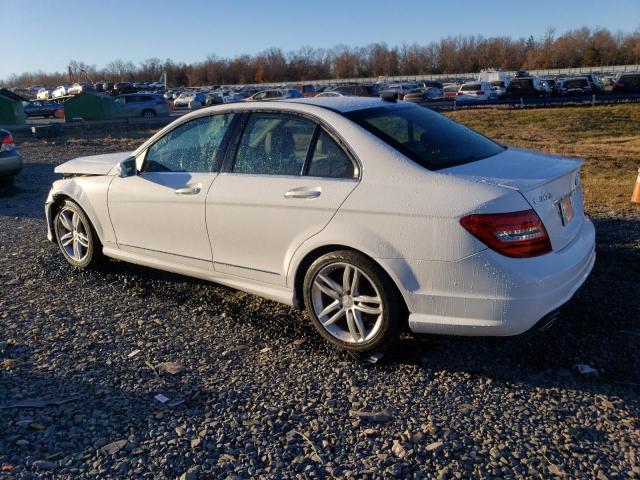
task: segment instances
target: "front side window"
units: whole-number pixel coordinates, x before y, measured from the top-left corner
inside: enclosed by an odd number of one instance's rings
[[[476,132],[426,108],[412,105],[393,104],[388,106],[353,111],[344,115],[423,167],[435,170],[471,162],[492,156],[502,152],[505,148]]]
[[[249,118],[240,141],[233,170],[236,173],[274,175],[301,175],[316,126],[314,122],[294,116],[268,113],[253,113]]]
[[[196,119],[181,125],[166,134],[149,148],[146,155],[143,171],[148,172],[208,172],[212,171],[218,151],[227,130],[233,118],[233,114],[220,114]]]

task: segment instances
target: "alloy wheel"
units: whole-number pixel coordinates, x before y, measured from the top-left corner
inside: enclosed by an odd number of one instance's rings
[[[318,272],[313,280],[311,291],[312,306],[317,317],[323,328],[334,337],[346,343],[364,343],[374,338],[379,331],[383,323],[383,304],[382,297],[374,282],[359,268],[349,263],[337,262],[326,265]]]
[[[56,225],[60,246],[69,257],[76,262],[81,262],[88,256],[90,243],[89,236],[89,227],[84,221],[79,213],[71,208],[63,208],[58,215]]]

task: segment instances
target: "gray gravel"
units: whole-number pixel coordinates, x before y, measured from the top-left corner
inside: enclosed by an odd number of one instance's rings
[[[97,271],[71,272],[54,246],[46,241],[42,206],[53,175],[54,165],[79,155],[133,149],[150,132],[118,131],[88,135],[84,140],[62,139],[50,142],[19,139],[27,165],[13,187],[0,191],[0,478],[186,478],[442,478],[640,478],[639,387],[640,383],[640,213],[614,213],[598,219],[598,260],[592,277],[565,309],[562,321],[549,332],[502,339],[405,336],[397,346],[375,365],[327,348],[301,312],[250,295],[195,280],[112,261]],[[598,374],[579,374],[576,364],[590,365]],[[160,394],[168,399],[163,403],[153,398]]]

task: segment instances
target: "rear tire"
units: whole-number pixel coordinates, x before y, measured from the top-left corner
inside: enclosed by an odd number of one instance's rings
[[[54,218],[54,231],[57,243],[65,259],[70,264],[75,268],[82,269],[94,266],[102,260],[102,246],[96,233],[94,228],[88,218],[79,205],[70,200],[66,200],[57,213]]]
[[[402,311],[398,292],[386,273],[373,261],[359,252],[343,250],[326,254],[314,261],[306,272],[303,286],[304,300],[308,314],[316,330],[331,344],[343,350],[355,353],[361,353],[384,350],[397,338],[401,321]]]

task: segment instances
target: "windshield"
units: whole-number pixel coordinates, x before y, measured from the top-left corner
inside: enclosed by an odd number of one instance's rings
[[[388,106],[352,111],[345,114],[346,117],[358,124],[420,165],[431,170],[437,170],[475,161],[501,153],[505,148],[478,133],[424,107],[402,104],[392,104]]]

